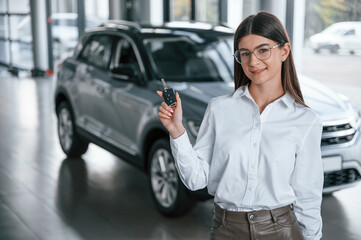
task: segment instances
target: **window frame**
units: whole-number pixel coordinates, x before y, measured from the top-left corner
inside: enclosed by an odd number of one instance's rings
[[[84,44],[77,58],[84,63],[102,70],[109,71],[110,69],[110,65],[112,61],[113,55],[114,35],[104,32],[100,32],[93,34],[87,38],[85,42],[82,44]],[[110,56],[106,66],[100,66],[90,61],[86,58],[83,57],[84,52],[89,44],[91,44],[91,42],[96,38],[103,37],[105,36],[109,38],[110,38]]]
[[[139,73],[139,81],[149,81],[148,77],[146,73],[146,68],[141,56],[141,47],[137,45],[135,41],[132,37],[127,34],[123,32],[117,32],[111,34],[113,37],[113,43],[112,54],[110,63],[109,68],[109,72],[113,67],[114,69],[115,59],[115,50],[118,40],[119,39],[123,39],[128,41],[132,47],[139,67],[140,72]]]

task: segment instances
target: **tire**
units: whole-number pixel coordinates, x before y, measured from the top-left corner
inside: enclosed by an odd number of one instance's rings
[[[339,49],[339,46],[337,45],[333,45],[330,50],[332,54],[337,54]]]
[[[153,201],[160,212],[167,217],[178,217],[190,211],[195,206],[195,202],[191,197],[189,192],[180,179],[175,166],[169,143],[170,142],[163,138],[156,141],[151,148],[148,158],[149,162],[148,169],[148,175],[150,188]],[[164,167],[164,171],[160,170]]]
[[[332,197],[333,196],[333,192],[329,192],[327,193],[323,193],[322,196],[325,197]]]
[[[64,101],[59,104],[57,108],[58,128],[58,135],[61,147],[64,153],[69,157],[79,157],[86,152],[88,147],[89,143],[81,139],[78,135],[76,131],[74,118],[70,107],[67,102]]]

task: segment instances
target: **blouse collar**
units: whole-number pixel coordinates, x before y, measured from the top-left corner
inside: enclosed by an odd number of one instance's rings
[[[232,98],[240,98],[244,96],[245,96],[253,100],[253,99],[250,93],[249,92],[249,84],[248,84],[238,88],[233,94]],[[287,107],[291,107],[295,101],[293,97],[290,95],[288,91],[286,91],[286,93],[282,96],[274,101],[274,102],[278,101],[282,101],[286,106]]]

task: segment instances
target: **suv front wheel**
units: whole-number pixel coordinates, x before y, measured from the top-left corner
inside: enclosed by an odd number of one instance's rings
[[[62,101],[57,108],[58,126],[58,133],[59,139],[63,152],[69,157],[79,157],[87,151],[88,145],[89,143],[81,139],[78,135],[75,128],[75,122],[70,108],[68,102]]]
[[[170,142],[163,138],[156,141],[153,145],[150,151],[149,158],[148,176],[153,200],[158,210],[163,214],[170,217],[179,216],[189,211],[193,207],[195,202],[189,195],[188,191],[179,178],[175,164],[171,152],[169,143]]]

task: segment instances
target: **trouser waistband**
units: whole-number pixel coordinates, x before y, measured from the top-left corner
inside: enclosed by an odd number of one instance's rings
[[[279,216],[283,214],[288,211],[293,210],[293,206],[291,205],[286,205],[286,206],[271,210],[262,210],[247,212],[241,212],[229,211],[221,208],[218,204],[214,203],[214,216],[219,219],[222,219],[222,223],[224,220],[226,221],[238,223],[250,223],[261,222],[266,221],[271,219],[275,222],[277,222],[277,216]]]

